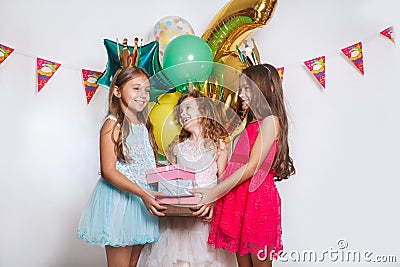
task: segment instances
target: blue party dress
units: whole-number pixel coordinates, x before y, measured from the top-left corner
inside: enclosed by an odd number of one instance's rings
[[[158,221],[158,217],[154,216],[149,213],[140,197],[119,189],[102,178],[100,178],[82,215],[79,224],[77,232],[77,237],[91,244],[96,244],[103,247],[108,246],[118,247],[125,246],[129,246],[154,242],[159,239]],[[130,133],[126,141],[125,151],[129,153],[130,161],[124,162],[117,160],[115,168],[130,180],[143,188],[152,190],[153,188],[146,184],[146,170],[155,168],[156,166],[153,151],[149,141],[148,130],[142,122],[141,124],[131,124]],[[108,119],[116,121],[115,117],[109,115]]]

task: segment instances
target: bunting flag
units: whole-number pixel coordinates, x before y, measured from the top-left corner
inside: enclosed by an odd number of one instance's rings
[[[116,42],[105,39],[104,42],[108,55],[107,69],[103,72],[83,69],[79,67],[69,67],[65,65],[66,68],[70,68],[82,72],[83,84],[85,91],[87,104],[90,104],[92,98],[101,84],[104,88],[108,88],[114,73],[119,67],[119,61]],[[140,47],[141,50],[138,59],[138,65],[148,71],[153,77],[152,87],[150,91],[151,97],[151,101],[155,101],[159,95],[165,93],[167,89],[171,88],[171,85],[166,77],[161,72],[162,68],[159,62],[158,53],[158,41],[154,41]],[[33,56],[28,53],[0,44],[0,65],[14,52],[37,60],[37,92],[39,93],[62,64]],[[326,67],[325,56],[321,56],[304,62],[305,66],[324,89],[326,88]],[[362,41],[340,50],[364,76],[364,70]],[[386,38],[395,43],[394,26],[390,26],[379,32],[381,34],[374,33],[375,38]],[[276,68],[282,82],[285,74],[285,67]],[[128,46],[130,51],[134,48]],[[239,54],[240,56],[240,50],[236,47]],[[160,76],[155,80],[154,76]],[[118,44],[120,48],[122,44]]]
[[[282,83],[283,81],[284,71],[284,67],[281,67],[277,68],[278,73]]]
[[[322,56],[317,58],[309,60],[304,62],[305,65],[308,69],[313,75],[322,87],[325,89],[325,68],[326,70],[325,63],[325,56]]]
[[[14,49],[1,44],[0,45],[0,65],[14,50]]]
[[[84,88],[85,88],[87,104],[89,104],[93,96],[96,92],[96,91],[99,86],[97,83],[97,80],[101,77],[102,73],[102,72],[95,71],[82,69],[82,73]]]
[[[37,92],[39,93],[41,90],[54,74],[57,71],[61,64],[47,60],[39,58],[37,58]]]
[[[393,26],[390,27],[380,32],[380,34],[384,36],[390,40],[394,43],[395,43],[394,35],[394,31]]]
[[[359,42],[355,44],[348,47],[344,48],[341,50],[345,55],[364,76],[363,52],[362,51],[362,42]]]

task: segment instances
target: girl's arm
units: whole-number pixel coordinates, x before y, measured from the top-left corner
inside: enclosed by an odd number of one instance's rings
[[[222,140],[220,140],[220,144],[218,154],[219,152],[217,159],[217,166],[218,170],[217,174],[218,180],[221,178],[227,164],[228,160],[229,148],[229,144],[227,144]]]
[[[101,131],[100,138],[100,155],[101,173],[103,178],[107,181],[115,186],[120,189],[136,195],[140,197],[143,201],[147,208],[150,213],[159,216],[163,216],[165,215],[157,210],[164,210],[165,208],[158,204],[150,193],[128,179],[121,173],[116,169],[116,163],[117,157],[114,149],[115,145],[112,140],[112,129],[115,122],[109,119],[104,123]],[[114,138],[118,137],[118,128],[114,132]]]
[[[209,189],[196,189],[192,191],[204,195],[200,204],[212,202],[224,195],[237,185],[239,185],[250,178],[258,171],[265,159],[273,143],[277,138],[279,134],[279,122],[276,116],[268,116],[260,123],[258,135],[252,148],[248,162],[230,176],[213,188]]]

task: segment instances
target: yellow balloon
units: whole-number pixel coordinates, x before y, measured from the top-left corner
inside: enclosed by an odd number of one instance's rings
[[[174,118],[174,109],[177,103],[180,96],[179,91],[174,93],[168,93],[163,95],[159,97],[158,103],[155,103],[149,114],[150,122],[152,123],[154,136],[159,149],[159,153],[164,155],[168,148],[168,146],[172,141],[180,132],[181,128],[177,123]]]
[[[148,102],[148,110],[151,111],[155,105],[157,103],[155,102]]]
[[[272,17],[277,4],[278,0],[230,0],[219,12],[210,23],[203,34],[202,37],[209,45],[214,56],[214,62],[218,62],[225,63],[225,58],[229,56],[232,57],[236,50],[236,45],[240,46],[254,30],[262,27],[268,23]],[[236,57],[233,61],[231,57],[230,63],[232,67],[238,67],[242,69],[245,66],[240,61],[239,57]]]
[[[166,93],[158,97],[158,102],[161,103],[168,103],[177,104],[178,101],[180,96],[181,96],[181,93],[176,91],[177,92],[171,93]]]

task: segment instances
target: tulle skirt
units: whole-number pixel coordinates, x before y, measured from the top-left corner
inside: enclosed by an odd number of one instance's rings
[[[77,237],[92,244],[96,244],[103,247],[107,245],[116,247],[125,246],[130,246],[140,244],[144,244],[157,241],[159,237],[158,222],[158,217],[151,215],[147,210],[141,199],[135,195],[119,189],[101,178],[98,182],[87,205],[80,220],[77,232]],[[148,189],[153,189],[145,184],[139,185]]]
[[[192,217],[169,217],[160,219],[160,238],[158,242],[146,245],[142,251],[139,261],[138,266],[161,267],[175,267],[192,266],[205,267],[209,266],[224,267],[232,267],[237,266],[235,255],[223,249],[216,250],[212,247],[207,245],[207,241],[209,232],[209,224],[205,223],[198,218]]]

